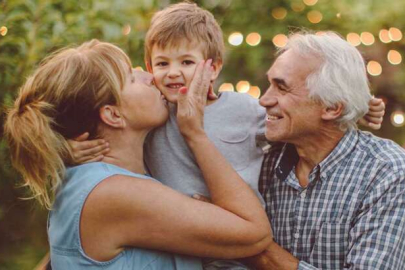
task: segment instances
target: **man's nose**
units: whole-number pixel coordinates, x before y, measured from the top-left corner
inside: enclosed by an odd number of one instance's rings
[[[259,104],[264,107],[271,107],[275,106],[278,102],[277,98],[273,93],[273,92],[270,87],[265,93],[259,100]]]

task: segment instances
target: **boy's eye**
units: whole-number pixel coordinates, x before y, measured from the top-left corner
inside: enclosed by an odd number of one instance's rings
[[[166,62],[158,62],[154,65],[159,66],[166,66],[169,64]]]
[[[185,65],[190,65],[194,64],[194,61],[190,60],[184,60],[182,63]]]

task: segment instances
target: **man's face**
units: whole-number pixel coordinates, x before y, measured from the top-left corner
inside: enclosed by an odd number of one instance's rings
[[[151,56],[151,64],[150,71],[153,73],[156,86],[170,103],[177,103],[178,91],[183,85],[189,87],[198,63],[204,60],[203,49],[202,45],[198,44],[192,44],[186,40],[177,47],[167,46],[164,48],[160,48],[155,45],[152,49]]]
[[[319,68],[320,63],[316,57],[303,57],[294,51],[290,49],[279,56],[267,74],[270,85],[267,91],[260,99],[260,104],[265,107],[267,112],[266,121],[266,138],[270,141],[279,141],[299,144],[304,137],[313,136],[317,136],[322,121],[321,117],[323,108],[319,103],[315,102],[308,97],[309,92],[306,86],[306,80],[308,76]]]

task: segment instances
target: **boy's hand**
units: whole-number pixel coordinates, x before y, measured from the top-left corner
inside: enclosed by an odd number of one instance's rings
[[[75,165],[86,163],[94,162],[103,160],[104,154],[109,153],[109,144],[104,139],[86,140],[89,136],[89,132],[86,132],[77,137],[73,140],[67,140],[70,147],[72,159],[72,163]]]
[[[377,130],[381,128],[381,124],[383,120],[383,117],[385,113],[385,105],[382,99],[373,98],[369,103],[369,110],[367,114],[361,119],[359,121],[360,124],[364,126],[369,127],[375,130]]]

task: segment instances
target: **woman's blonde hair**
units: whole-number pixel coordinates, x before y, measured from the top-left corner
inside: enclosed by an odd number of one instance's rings
[[[132,72],[130,59],[121,49],[111,44],[96,40],[92,40],[74,48],[65,48],[47,57],[21,88],[13,106],[8,112],[5,124],[5,133],[10,149],[12,164],[22,175],[26,185],[30,187],[34,195],[45,207],[50,208],[53,200],[55,189],[61,184],[65,170],[65,162],[70,156],[67,139],[71,139],[85,132],[90,132],[90,138],[97,138],[97,129],[100,122],[99,111],[101,107],[108,104],[119,105],[120,101],[120,91],[123,89],[128,71]]]

